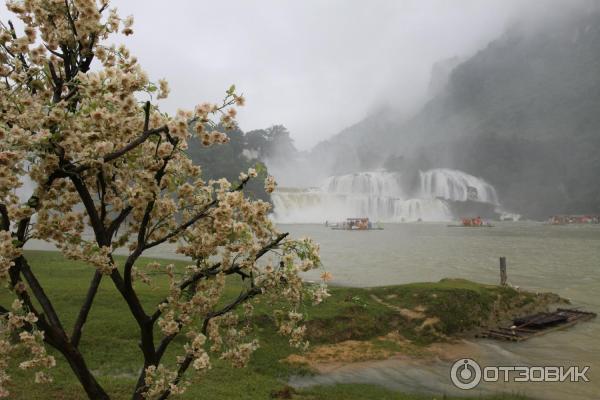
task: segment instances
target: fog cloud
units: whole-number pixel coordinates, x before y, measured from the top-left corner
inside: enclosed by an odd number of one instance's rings
[[[372,1],[342,0],[231,0],[227,1],[201,0],[156,1],[140,0],[113,0],[112,5],[117,6],[123,16],[132,14],[136,17],[135,35],[122,40],[138,57],[153,79],[166,78],[171,84],[171,96],[162,106],[169,111],[191,107],[201,101],[218,101],[232,82],[247,96],[248,106],[238,115],[241,128],[245,131],[280,124],[287,126],[300,149],[306,149],[363,118],[377,108],[391,105],[405,111],[419,104],[425,95],[432,63],[453,56],[467,56],[500,34],[510,20],[527,8],[528,12],[552,7],[561,2],[505,0],[378,0]]]
[[[500,33],[520,1],[489,1],[467,0],[456,2],[428,0],[380,1],[314,0],[305,1],[277,0],[245,1],[175,1],[119,0],[113,2],[123,15],[133,14],[136,18],[135,35],[125,41],[154,79],[165,77],[171,83],[172,95],[163,106],[171,111],[181,107],[190,107],[199,101],[218,100],[232,82],[248,98],[248,105],[240,114],[239,121],[243,130],[261,128],[278,123],[288,127],[299,148],[307,148],[366,116],[372,109],[392,103],[397,107],[410,107],[424,95],[432,63],[440,59],[472,52]]]

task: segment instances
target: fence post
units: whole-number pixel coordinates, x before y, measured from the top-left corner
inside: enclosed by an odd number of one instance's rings
[[[500,282],[501,286],[506,286],[507,276],[507,270],[506,257],[500,257],[499,262],[500,260]]]

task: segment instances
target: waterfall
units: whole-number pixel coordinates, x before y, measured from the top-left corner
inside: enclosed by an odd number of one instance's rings
[[[383,172],[366,172],[337,176],[329,177],[322,186],[321,189],[327,193],[351,195],[364,195],[378,197],[393,197],[398,198],[402,197],[402,191],[399,184],[399,174],[381,171]]]
[[[391,222],[418,221],[448,221],[454,218],[445,200],[463,201],[468,199],[497,204],[497,196],[494,188],[483,180],[460,171],[444,169],[436,169],[420,173],[420,187],[415,191],[417,196],[409,196],[410,190],[402,187],[399,173],[395,173],[383,171],[355,173],[327,178],[320,187],[304,189],[294,188],[279,188],[271,195],[274,206],[273,216],[275,220],[282,223],[322,223],[326,221],[340,221],[350,217],[369,217],[372,221]]]
[[[498,198],[494,187],[481,179],[458,170],[444,169],[433,169],[426,172],[420,172],[421,188],[421,195],[425,198],[443,198],[448,200],[461,201],[471,200],[498,205]]]

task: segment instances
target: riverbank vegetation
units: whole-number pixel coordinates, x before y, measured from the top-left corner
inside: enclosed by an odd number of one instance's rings
[[[192,379],[192,383],[182,398],[198,398],[204,393],[211,393],[211,399],[254,399],[277,398],[315,399],[361,399],[366,398],[420,400],[434,397],[401,394],[371,385],[338,385],[295,390],[287,386],[288,378],[293,375],[314,373],[314,366],[329,363],[386,358],[398,353],[418,358],[427,357],[439,343],[452,343],[453,339],[472,334],[478,326],[493,323],[514,312],[536,308],[558,300],[556,296],[548,294],[538,295],[509,288],[483,285],[463,280],[446,279],[436,283],[421,283],[375,288],[331,288],[331,297],[317,307],[306,307],[306,336],[313,344],[305,351],[290,348],[288,338],[278,334],[272,311],[278,305],[265,302],[257,304],[252,322],[255,336],[261,344],[245,369],[235,369],[222,360],[214,360],[212,368],[204,374]],[[115,289],[110,281],[102,281],[81,340],[81,348],[100,383],[114,399],[130,397],[130,388],[137,378],[142,357],[137,350],[138,337],[135,323],[124,304],[114,301]],[[77,305],[83,296],[80,288],[87,286],[91,270],[84,263],[65,260],[59,252],[26,251],[27,256],[61,315],[67,328],[71,327],[77,315]],[[19,357],[14,359],[10,368],[12,379],[8,384],[13,399],[84,399],[85,395],[65,360],[53,350],[58,365],[50,371],[55,381],[44,386],[34,384],[32,377],[17,368]],[[149,286],[138,280],[133,283],[146,303],[153,304],[161,300],[161,291],[169,284],[166,275],[152,275],[153,285]],[[180,352],[185,340],[177,338],[165,358],[170,359]],[[228,286],[226,296],[238,296],[240,287]],[[142,271],[150,260],[141,258],[136,266]],[[351,349],[354,343],[354,351],[327,353],[327,349]],[[522,397],[505,395],[495,399],[518,399]],[[0,302],[9,299],[9,294],[2,292]],[[174,261],[176,271],[185,264]],[[118,257],[117,262],[125,261]]]

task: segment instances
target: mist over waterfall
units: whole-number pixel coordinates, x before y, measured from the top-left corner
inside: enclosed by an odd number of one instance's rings
[[[356,173],[329,177],[319,187],[306,189],[296,188],[280,188],[271,195],[274,206],[274,220],[283,223],[322,223],[326,221],[339,221],[351,217],[368,217],[373,221],[390,222],[429,221],[450,221],[457,217],[451,212],[448,201],[472,201],[497,205],[498,201],[495,189],[488,183],[481,179],[458,170],[442,169],[434,169],[419,173],[417,188],[407,184],[401,173],[382,171]]]

